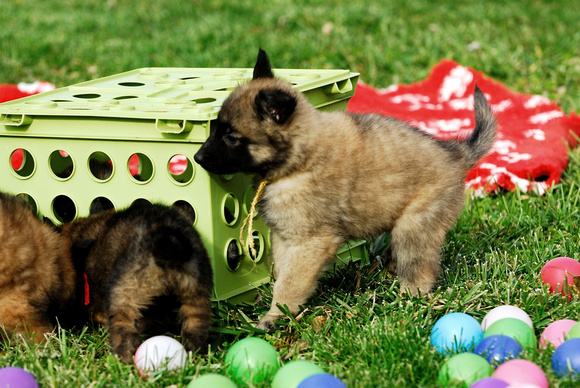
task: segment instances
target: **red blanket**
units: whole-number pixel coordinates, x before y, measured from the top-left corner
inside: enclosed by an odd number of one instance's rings
[[[20,83],[16,85],[10,84],[0,84],[0,103],[20,98],[29,96],[34,94],[43,92],[55,89],[55,86],[53,84],[46,82],[37,82],[31,83]]]
[[[522,191],[543,194],[547,188],[558,182],[568,163],[568,147],[572,148],[578,143],[573,134],[580,136],[580,116],[572,113],[566,116],[557,105],[544,97],[536,95],[526,95],[510,91],[500,83],[487,78],[481,73],[446,59],[435,66],[426,80],[410,85],[397,85],[384,90],[378,90],[359,82],[354,96],[348,104],[348,111],[363,113],[377,113],[398,118],[440,139],[461,138],[468,136],[474,126],[473,109],[473,90],[476,83],[485,94],[499,122],[498,138],[491,152],[467,175],[466,185],[480,195],[501,189],[512,190],[517,188]]]

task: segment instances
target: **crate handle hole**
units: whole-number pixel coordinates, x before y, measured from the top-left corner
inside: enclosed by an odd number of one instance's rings
[[[195,224],[197,217],[195,209],[188,201],[182,200],[178,200],[172,205],[176,208],[179,209],[184,216],[190,221],[192,225]]]
[[[112,176],[114,168],[113,161],[106,153],[98,151],[93,153],[89,156],[88,165],[89,171],[94,178],[100,181],[106,181]]]
[[[230,271],[235,271],[239,268],[242,261],[243,257],[241,250],[241,247],[238,241],[233,239],[228,242],[226,249],[226,262],[227,266]]]
[[[31,153],[27,149],[20,148],[13,151],[10,157],[10,162],[12,170],[16,173],[19,177],[26,178],[30,177],[34,173],[36,165],[34,158]]]
[[[90,215],[96,214],[112,209],[114,209],[114,205],[112,201],[109,199],[105,197],[97,197],[91,202],[89,211]]]
[[[66,151],[62,150],[55,150],[50,154],[49,159],[49,165],[50,169],[55,176],[62,179],[66,179],[70,177],[73,173],[74,169],[74,163],[72,157]]]
[[[77,208],[73,200],[69,197],[65,195],[60,195],[55,197],[52,203],[52,211],[55,217],[59,222],[63,223],[67,223],[72,221],[76,218],[77,212]]]
[[[239,215],[240,210],[240,206],[239,201],[235,195],[231,193],[225,195],[222,204],[222,215],[223,219],[227,225],[232,226],[237,222]]]
[[[152,160],[147,155],[140,153],[135,153],[129,158],[128,165],[128,170],[131,176],[137,181],[143,183],[148,182],[153,176],[154,172],[154,168]]]

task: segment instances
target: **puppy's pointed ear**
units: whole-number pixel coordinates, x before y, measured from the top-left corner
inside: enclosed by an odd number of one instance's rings
[[[296,98],[285,91],[278,89],[271,89],[267,90],[261,90],[257,95],[255,101],[258,117],[262,120],[269,118],[279,125],[283,124],[292,116],[297,104]]]
[[[259,51],[256,64],[255,65],[253,73],[253,79],[264,78],[272,78],[274,77],[269,59],[265,51],[260,48]]]

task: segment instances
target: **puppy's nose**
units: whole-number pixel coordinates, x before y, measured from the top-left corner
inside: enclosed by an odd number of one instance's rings
[[[195,162],[201,165],[203,164],[204,158],[202,154],[198,151],[194,156],[194,158]]]

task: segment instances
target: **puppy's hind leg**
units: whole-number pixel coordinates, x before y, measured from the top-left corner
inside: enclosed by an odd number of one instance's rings
[[[416,297],[420,293],[428,293],[433,287],[437,279],[440,269],[440,247],[444,244],[447,228],[443,225],[433,221],[431,215],[419,214],[407,214],[400,218],[392,231],[390,246],[397,273],[399,277],[402,291],[408,291]]]
[[[267,330],[274,327],[274,321],[282,314],[276,305],[286,306],[292,315],[298,314],[300,305],[304,304],[313,292],[317,281],[328,263],[332,261],[340,243],[334,236],[319,237],[296,241],[283,241],[272,234],[272,240],[275,280],[272,303],[270,309],[257,325],[258,329]]]
[[[211,306],[210,295],[200,295],[197,293],[192,293],[192,290],[184,290],[179,297],[181,304],[179,311],[180,319],[182,323],[181,333],[182,341],[186,350],[191,351],[203,348],[207,343],[211,322]]]
[[[114,353],[118,355],[125,363],[132,363],[134,354],[141,342],[140,333],[138,323],[143,317],[143,312],[153,301],[157,296],[163,294],[164,288],[153,287],[149,287],[145,284],[141,284],[138,280],[139,277],[126,278],[120,281],[111,289],[109,299],[110,301],[107,307],[107,326],[109,331],[110,341]]]

